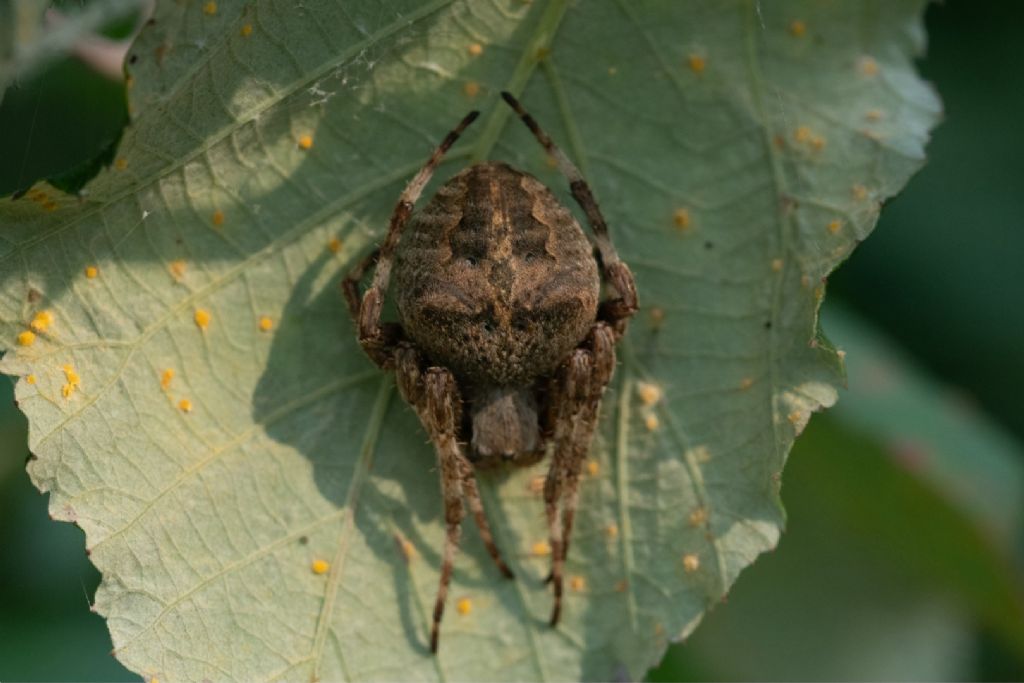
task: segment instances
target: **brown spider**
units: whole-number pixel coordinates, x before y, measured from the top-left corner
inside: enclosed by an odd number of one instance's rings
[[[536,178],[502,163],[478,163],[463,170],[443,185],[423,210],[410,220],[414,205],[444,154],[479,114],[473,110],[451,131],[399,197],[384,243],[360,262],[342,283],[362,348],[379,367],[394,370],[401,395],[414,408],[436,449],[440,470],[447,533],[431,632],[431,652],[437,652],[439,630],[464,515],[463,498],[468,503],[486,548],[504,577],[513,578],[494,542],[475,481],[474,468],[529,465],[544,457],[550,441],[553,455],[543,492],[550,538],[554,603],[550,623],[556,626],[561,612],[563,569],[578,500],[579,475],[597,423],[600,400],[615,368],[615,347],[638,304],[633,276],[614,248],[600,210],[580,172],[509,92],[502,95],[569,179],[572,194],[586,215],[596,238],[592,246],[570,211]],[[401,323],[381,322],[381,310],[393,269],[397,280],[396,303]],[[601,272],[617,296],[600,303]],[[375,263],[373,282],[361,298],[358,283]],[[559,527],[558,502],[563,503]]]

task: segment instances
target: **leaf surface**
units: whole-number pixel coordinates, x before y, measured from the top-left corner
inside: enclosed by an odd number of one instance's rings
[[[833,403],[841,363],[815,327],[822,279],[873,228],[881,201],[895,193],[923,161],[923,145],[938,113],[937,97],[914,75],[910,59],[922,49],[921,2],[816,4],[799,2],[419,2],[304,4],[162,3],[130,54],[132,123],[112,167],[90,184],[82,201],[39,195],[0,203],[4,371],[19,377],[15,395],[30,421],[31,476],[51,497],[52,515],[83,526],[92,560],[104,575],[95,606],[108,619],[117,657],[134,671],[163,680],[635,679],[658,660],[669,640],[685,636],[756,556],[775,545],[784,518],[777,491],[786,454],[812,410]],[[443,532],[435,458],[412,412],[360,352],[337,289],[341,275],[381,236],[395,197],[448,129],[472,106],[484,114],[440,168],[431,189],[473,159],[502,159],[534,173],[569,202],[565,182],[496,97],[510,88],[584,170],[637,280],[643,306],[625,343],[581,493],[563,624],[547,628],[543,513],[533,483],[544,467],[481,482],[499,544],[518,575],[513,583],[500,578],[468,523],[455,572],[438,658],[426,646]],[[54,319],[28,346],[16,341],[43,309]]]

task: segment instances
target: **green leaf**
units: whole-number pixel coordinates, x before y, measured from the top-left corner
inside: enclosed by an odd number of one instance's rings
[[[0,107],[0,157],[17,161],[0,167],[0,196],[26,190],[42,178],[64,192],[75,193],[102,169],[113,161],[119,139],[128,120],[124,84],[112,81],[74,58],[67,57],[51,65],[41,72],[9,89]]]
[[[0,308],[5,372],[20,376],[16,395],[30,422],[31,475],[50,494],[52,514],[83,526],[93,561],[104,575],[95,606],[108,619],[118,659],[144,676],[175,679],[604,679],[639,676],[658,660],[669,640],[687,635],[757,554],[775,545],[783,519],[777,488],[786,453],[812,410],[833,403],[840,362],[815,329],[821,279],[873,228],[881,200],[895,193],[922,162],[924,141],[939,112],[937,98],[914,74],[910,58],[922,49],[921,2],[829,4],[740,2],[412,2],[280,6],[162,3],[130,54],[134,119],[112,168],[88,186],[89,198],[45,211],[45,198],[0,203],[5,230]],[[360,352],[337,289],[342,273],[380,237],[400,188],[469,107],[484,114],[440,168],[433,187],[472,159],[499,158],[532,171],[569,202],[565,185],[525,130],[496,99],[500,89],[512,90],[582,167],[637,278],[643,306],[624,345],[583,490],[568,574],[575,578],[560,628],[545,626],[552,599],[542,580],[548,562],[531,551],[545,536],[541,501],[529,485],[544,467],[481,481],[497,541],[518,574],[514,583],[501,579],[467,524],[437,658],[425,647],[443,537],[435,457],[413,414]],[[16,335],[44,308],[56,321],[29,346],[16,346]],[[316,558],[331,564],[323,576],[310,570]],[[205,331],[194,322],[200,310],[211,315]],[[472,600],[468,615],[453,608],[462,597]]]
[[[874,436],[896,461],[940,492],[1010,555],[1018,549],[1024,524],[1024,448],[1007,432],[973,405],[967,396],[931,377],[882,334],[842,307],[828,306],[823,314],[824,322],[848,353],[849,392],[839,404],[834,415],[849,429]]]

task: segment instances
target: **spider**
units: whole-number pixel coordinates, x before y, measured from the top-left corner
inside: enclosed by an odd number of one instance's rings
[[[550,623],[556,627],[562,610],[563,572],[578,501],[579,474],[595,430],[601,398],[615,367],[615,348],[638,304],[634,278],[612,244],[605,221],[582,174],[510,93],[501,95],[558,165],[594,232],[593,246],[570,211],[537,179],[502,162],[471,164],[444,184],[422,210],[413,216],[412,209],[445,153],[480,113],[472,110],[446,137],[398,198],[384,242],[354,267],[341,285],[362,347],[378,367],[394,371],[401,396],[413,407],[437,452],[447,532],[430,636],[430,651],[437,652],[440,627],[467,502],[487,551],[504,577],[514,577],[493,540],[473,470],[533,464],[553,452],[543,492],[552,559],[549,577],[555,597]],[[381,321],[382,306],[393,273],[399,323]],[[601,275],[616,295],[601,302]],[[374,265],[373,281],[361,296],[360,282]]]

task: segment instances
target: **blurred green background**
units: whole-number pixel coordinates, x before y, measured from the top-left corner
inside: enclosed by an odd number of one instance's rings
[[[947,116],[929,147],[929,164],[885,210],[876,232],[830,280],[823,319],[827,334],[848,353],[850,385],[835,409],[814,418],[792,453],[782,488],[790,525],[778,549],[756,562],[686,644],[673,646],[650,680],[1022,680],[1024,674],[1024,403],[1017,392],[1024,386],[1024,283],[1019,262],[1024,252],[1024,75],[1020,25],[1024,25],[1024,3],[952,0],[927,10],[930,48],[920,70],[941,92]],[[0,379],[0,680],[139,680],[115,662],[104,622],[88,610],[99,576],[85,557],[83,536],[76,527],[49,521],[45,499],[28,482],[23,465],[28,455],[24,420],[12,404],[11,384]],[[123,89],[70,58],[53,64],[4,95],[0,111],[0,197],[29,186],[36,178],[61,176],[66,187],[76,183],[66,172],[86,166],[115,141],[125,120]]]

